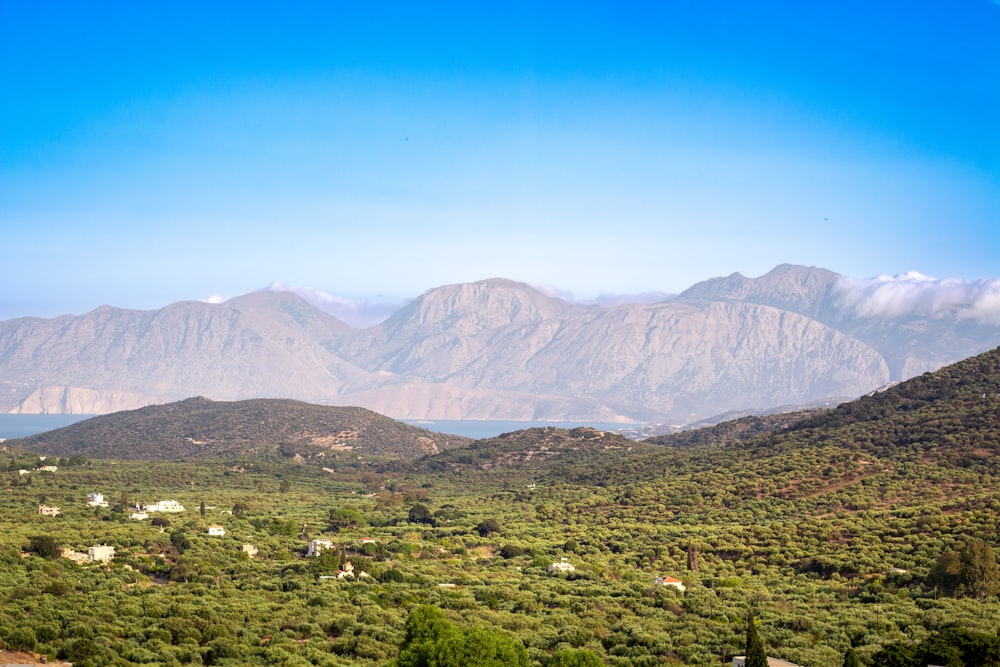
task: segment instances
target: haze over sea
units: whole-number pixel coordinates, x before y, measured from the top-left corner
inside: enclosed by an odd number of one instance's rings
[[[399,420],[406,423],[433,431],[478,439],[490,438],[507,432],[536,427],[554,426],[562,428],[572,428],[580,426],[587,426],[606,431],[620,431],[636,427],[636,424],[612,423],[489,420]],[[96,416],[73,414],[0,414],[0,439],[12,440],[63,427]]]
[[[70,425],[95,415],[65,414],[0,414],[0,438],[9,440],[24,437]]]

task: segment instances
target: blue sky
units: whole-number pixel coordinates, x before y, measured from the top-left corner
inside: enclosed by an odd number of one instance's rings
[[[557,288],[581,299],[604,293],[677,292],[700,280],[737,271],[754,276],[784,262],[820,266],[857,278],[913,272],[968,281],[1000,278],[1000,4],[990,0],[847,2],[466,3],[0,2],[0,256],[4,265],[0,318],[83,313],[102,304],[155,309],[173,301],[237,295],[277,282],[358,300],[399,301],[439,285],[499,276]]]

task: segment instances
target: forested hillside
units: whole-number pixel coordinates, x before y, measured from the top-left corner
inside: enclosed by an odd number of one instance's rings
[[[442,665],[722,665],[745,651],[749,615],[768,655],[815,667],[862,665],[981,667],[1000,665],[1000,570],[998,566],[1000,349],[836,409],[799,415],[787,423],[745,421],[640,444],[588,429],[521,431],[403,464],[397,461],[331,471],[279,457],[140,462],[67,459],[53,472],[36,471],[37,460],[8,453],[0,506],[0,635],[5,644],[85,665],[411,665],[434,656]],[[116,547],[111,563],[78,564],[60,555],[60,547],[82,552],[100,543]],[[132,508],[168,498],[183,504],[186,512],[130,520]],[[318,556],[307,556],[310,539],[330,540]],[[102,492],[109,506],[87,506],[87,493]],[[38,505],[59,509],[57,516],[38,516]]]

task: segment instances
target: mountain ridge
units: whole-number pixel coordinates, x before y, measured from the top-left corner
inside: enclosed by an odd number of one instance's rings
[[[432,419],[595,420],[685,425],[730,412],[765,412],[777,406],[803,406],[847,400],[888,384],[984,351],[1000,343],[1000,328],[952,313],[936,318],[914,315],[894,319],[859,315],[844,304],[842,276],[824,269],[783,264],[757,279],[735,274],[698,283],[676,297],[653,304],[598,305],[569,302],[517,281],[499,278],[432,288],[376,326],[358,330],[289,292],[257,291],[222,303],[180,302],[150,312],[101,307],[80,317],[22,318],[0,322],[0,411],[104,413],[203,395],[219,400],[277,397],[328,405],[359,405],[396,418]]]

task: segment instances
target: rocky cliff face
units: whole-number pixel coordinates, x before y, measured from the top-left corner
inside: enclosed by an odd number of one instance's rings
[[[736,274],[698,284],[675,299],[654,305],[605,306],[572,304],[513,281],[498,279],[432,289],[376,327],[357,331],[288,293],[256,292],[222,304],[182,303],[147,312],[102,308],[81,317],[0,321],[0,411],[101,413],[200,395],[225,400],[261,397],[285,397],[326,404],[359,405],[398,418],[560,419],[687,423],[729,411],[759,410],[855,397],[886,384],[992,348],[1000,341],[998,329],[954,318],[896,321],[859,317],[838,302],[838,275],[821,269],[782,266],[756,280]]]

